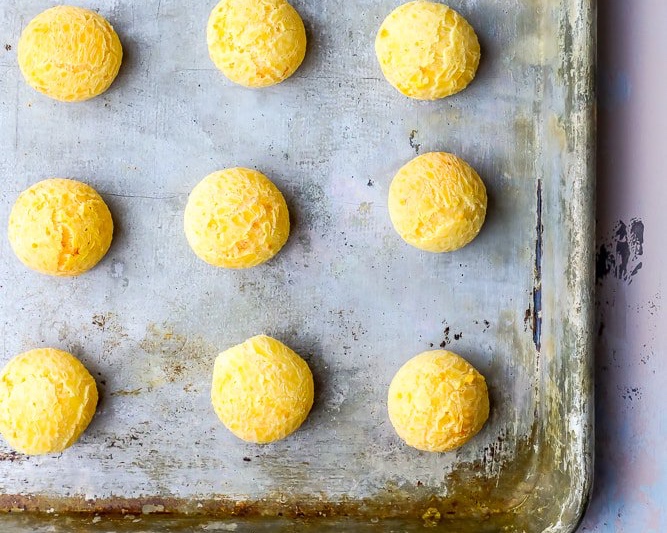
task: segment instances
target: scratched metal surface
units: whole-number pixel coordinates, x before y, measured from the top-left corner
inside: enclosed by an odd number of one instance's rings
[[[204,30],[211,2],[184,7],[177,0],[81,2],[108,17],[119,33],[126,53],[121,75],[108,93],[85,104],[67,105],[42,98],[25,85],[16,66],[16,45],[22,26],[49,2],[22,0],[0,4],[0,72],[0,231],[5,235],[8,213],[19,191],[49,176],[74,177],[94,185],[109,203],[117,226],[113,246],[101,265],[79,279],[53,279],[28,272],[12,255],[6,238],[0,239],[0,363],[33,346],[56,346],[75,352],[96,376],[101,397],[96,417],[78,444],[58,456],[26,458],[0,444],[0,502],[3,508],[29,511],[18,518],[6,514],[4,523],[18,531],[44,524],[38,512],[85,511],[83,530],[147,530],[153,513],[190,513],[204,529],[277,530],[282,522],[255,522],[253,517],[268,515],[290,519],[348,515],[360,523],[402,517],[397,529],[443,524],[451,531],[572,531],[582,511],[591,482],[590,263],[592,244],[591,77],[594,12],[589,0],[519,2],[451,1],[479,32],[484,55],[477,80],[462,94],[436,103],[412,102],[399,95],[383,80],[373,52],[373,36],[383,17],[400,2],[362,0],[354,3],[294,1],[309,31],[309,55],[293,79],[257,92],[234,86],[214,69],[207,55]],[[315,408],[301,430],[282,442],[260,447],[239,442],[220,425],[209,405],[209,379],[216,353],[262,331],[284,340],[308,360],[317,381]],[[210,171],[236,165],[255,167],[269,175],[286,195],[294,227],[287,246],[272,262],[248,271],[218,271],[194,258],[182,233],[182,213],[189,190]],[[385,393],[393,373],[412,355],[439,345],[463,354],[487,376],[493,405],[489,423],[472,442],[453,454],[426,454],[405,447],[392,431],[385,411]],[[403,244],[391,228],[386,207],[387,188],[396,169],[419,152],[449,150],[469,160],[486,182],[490,198],[488,220],[479,238],[460,252],[442,255],[423,254]],[[121,510],[141,517],[119,522],[105,516]],[[177,520],[158,526],[162,531],[195,526]],[[73,530],[72,522],[50,522],[48,527]]]

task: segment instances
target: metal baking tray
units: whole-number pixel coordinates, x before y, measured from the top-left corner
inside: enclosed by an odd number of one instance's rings
[[[0,444],[1,531],[415,531],[430,525],[451,532],[572,532],[585,508],[592,479],[591,275],[594,208],[592,80],[595,8],[593,0],[449,1],[476,27],[484,53],[478,76],[465,92],[438,102],[415,102],[401,96],[383,79],[372,48],[379,23],[400,0],[293,0],[308,27],[309,47],[305,63],[290,80],[269,89],[249,90],[233,85],[215,70],[206,53],[205,25],[214,1],[185,3],[177,0],[76,2],[99,10],[118,30],[126,55],[119,79],[104,96],[82,104],[64,104],[42,97],[25,85],[16,64],[16,45],[23,25],[52,2],[21,0],[0,3],[0,363],[33,346],[57,346],[74,352],[97,377],[101,400],[93,422],[76,445],[56,456],[25,457]],[[262,331],[284,341],[307,359],[316,378],[316,401],[309,419],[296,434],[276,444],[257,446],[237,441],[218,421],[209,403],[210,377],[216,353]],[[247,271],[216,270],[197,259],[187,246],[181,219],[189,190],[208,173],[229,166],[254,166],[268,175],[286,195],[294,226],[287,247],[270,263]],[[27,271],[13,255],[5,236],[8,213],[19,191],[42,179],[55,176],[82,179],[97,188],[109,204],[117,224],[113,246],[101,265],[77,279],[55,279]],[[390,379],[404,361],[422,351],[441,346],[465,355],[488,379],[492,401],[491,419],[480,434],[455,453],[428,454],[403,446],[389,424],[384,400]],[[397,168],[420,152],[447,150],[467,159],[485,180],[489,194],[488,219],[480,235],[470,246],[451,254],[424,254],[404,244],[392,229],[386,206],[388,186]]]

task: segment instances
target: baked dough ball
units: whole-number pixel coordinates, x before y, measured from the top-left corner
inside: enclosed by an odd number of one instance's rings
[[[480,46],[473,28],[460,14],[443,4],[422,0],[417,0],[400,6],[388,15],[382,24],[376,37],[375,46],[377,57],[384,75],[390,84],[406,96],[421,100],[434,100],[454,94],[464,89],[475,76],[480,58]]]
[[[86,100],[105,92],[116,78],[121,64],[123,52],[118,36],[108,21],[98,14],[87,9],[69,6],[56,6],[45,11],[35,17],[23,31],[18,44],[18,58],[19,66],[28,84],[38,91],[54,99],[69,102]]]
[[[207,38],[210,57],[216,66],[220,70],[232,81],[243,86],[255,88],[266,87],[282,82],[296,71],[304,59],[306,50],[306,35],[303,21],[295,9],[285,0],[221,0],[213,10],[209,18],[207,30]]]
[[[72,445],[88,426],[95,412],[98,396],[94,379],[79,360],[69,353],[51,348],[28,351],[13,358],[0,373],[0,432],[12,448],[22,453],[34,455],[60,452]]]
[[[205,178],[191,191],[185,211],[184,220],[185,233],[189,243],[196,255],[213,266],[229,268],[246,268],[258,265],[271,259],[286,243],[290,230],[289,213],[284,197],[274,184],[260,172],[245,168],[232,168],[212,173]]]
[[[390,186],[388,204],[390,217],[395,229],[406,242],[419,249],[436,253],[456,250],[466,245],[476,237],[482,226],[486,216],[487,198],[485,186],[476,171],[463,160],[451,154],[439,152],[432,152],[416,157],[401,168],[394,178]]]
[[[214,410],[224,425],[237,437],[248,442],[265,443],[276,441],[293,433],[305,420],[312,406],[314,397],[314,384],[312,374],[306,362],[287,346],[273,338],[260,334],[221,353],[215,361],[211,397]]]
[[[97,192],[91,187],[75,180],[55,178],[39,182],[20,194],[10,213],[8,233],[11,246],[17,256],[27,267],[44,274],[59,276],[77,276],[91,269],[104,257],[110,246],[113,233],[113,221],[107,205]]]
[[[445,350],[435,350],[422,353],[410,360],[397,372],[390,385],[388,397],[388,409],[390,420],[398,435],[409,445],[420,450],[435,452],[449,451],[464,444],[480,431],[489,416],[489,400],[485,378],[462,357]]]

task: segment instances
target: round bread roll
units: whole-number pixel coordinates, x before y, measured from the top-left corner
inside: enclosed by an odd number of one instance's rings
[[[388,397],[388,411],[390,420],[397,433],[408,445],[423,451],[442,452],[454,449],[464,444],[480,431],[489,416],[489,400],[486,382],[483,376],[463,358],[447,350],[435,350],[422,353],[411,359],[397,372],[390,385]]]
[[[486,187],[474,169],[463,160],[451,154],[440,152],[431,152],[419,156],[409,162],[400,169],[390,185],[388,203],[390,217],[395,229],[407,243],[419,249],[436,253],[454,251],[466,245],[477,236],[485,220],[487,204]]]
[[[90,422],[95,412],[98,399],[98,393],[94,379],[79,360],[69,353],[51,348],[30,350],[13,358],[0,373],[0,432],[12,448],[24,454],[36,455],[61,452],[77,441]]]
[[[256,443],[269,443],[286,437],[299,428],[306,418],[312,406],[314,397],[314,384],[312,374],[306,362],[287,346],[275,339],[264,335],[258,335],[221,353],[215,361],[211,395],[213,407],[220,420],[234,435],[245,441]]]
[[[253,267],[271,259],[286,243],[290,230],[289,213],[284,197],[274,184],[260,172],[245,168],[231,168],[210,174],[193,189],[188,200],[184,216],[184,226],[187,239],[196,255],[213,266],[236,269]]]
[[[282,82],[296,71],[304,59],[306,50],[306,35],[303,21],[295,9],[285,0],[221,0],[212,11],[208,21],[207,38],[210,57],[216,66],[220,70],[232,81],[243,86],[255,88],[266,87]]]
[[[27,267],[44,274],[59,276],[77,276],[94,267],[106,254],[112,241],[113,223],[109,209],[101,197],[92,187],[74,180],[55,178],[39,182],[20,194],[10,213],[8,233],[10,244],[16,255]]]
[[[375,44],[376,53],[383,73],[389,83],[406,96],[421,100],[435,100],[454,94],[464,89],[475,76],[480,58],[480,46],[474,30],[462,16],[444,4],[422,0],[417,0],[399,6],[386,17],[377,34]]]
[[[108,89],[118,74],[123,54],[121,43],[115,31],[106,19],[94,12],[84,8],[68,6],[56,6],[43,12],[32,19],[23,31],[18,44],[18,60],[20,69],[28,84],[38,91],[54,99],[68,102],[83,101],[101,94]]]

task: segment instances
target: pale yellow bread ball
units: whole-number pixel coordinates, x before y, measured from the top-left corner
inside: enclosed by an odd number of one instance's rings
[[[423,451],[442,452],[454,449],[464,444],[480,431],[489,416],[489,401],[487,387],[484,377],[462,357],[445,350],[434,350],[419,354],[403,365],[392,380],[388,395],[388,410],[390,420],[398,435],[409,445]]]
[[[187,239],[196,255],[213,266],[236,269],[253,267],[271,259],[286,243],[290,230],[289,213],[284,197],[275,185],[262,173],[248,168],[230,168],[210,174],[192,190],[187,203],[184,216],[184,226]]]
[[[11,359],[0,374],[0,432],[12,448],[22,453],[33,455],[61,452],[77,441],[90,422],[95,412],[98,399],[98,393],[94,379],[79,360],[69,353],[51,348],[30,350]]]
[[[388,204],[390,217],[395,229],[406,242],[419,249],[436,253],[454,251],[466,245],[478,235],[486,216],[487,200],[486,187],[474,169],[463,160],[454,155],[441,152],[430,152],[414,158],[400,169],[390,185]]]
[[[285,0],[221,0],[212,11],[208,21],[207,38],[210,57],[216,66],[232,81],[243,86],[255,88],[266,87],[282,82],[296,71],[304,59],[306,51],[306,35],[303,22],[297,11]]]
[[[105,255],[111,244],[113,232],[113,221],[106,203],[93,188],[83,183],[68,179],[55,178],[42,181],[32,186],[20,194],[10,213],[8,232],[10,244],[17,257],[28,267],[44,274],[59,276],[77,276],[93,268]]]
[[[306,362],[288,347],[276,339],[260,334],[221,353],[215,361],[211,395],[213,407],[220,420],[234,435],[245,441],[256,443],[269,443],[286,437],[299,428],[306,418],[312,406],[314,397],[314,384],[312,374]]]
[[[68,6],[56,6],[43,12],[32,19],[23,31],[18,44],[18,58],[19,66],[28,84],[38,91],[52,98],[66,102],[82,101],[92,98],[106,91],[117,76],[122,60],[123,53],[121,43],[115,31],[108,21],[97,13],[84,8]]]
[[[389,83],[406,96],[421,100],[434,100],[454,94],[464,89],[475,77],[480,58],[480,46],[474,29],[461,15],[444,4],[422,0],[417,0],[399,6],[386,17],[377,34],[375,44],[376,54],[383,73]]]

